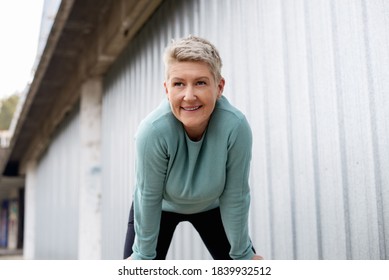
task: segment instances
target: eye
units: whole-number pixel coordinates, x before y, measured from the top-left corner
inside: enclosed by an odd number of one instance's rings
[[[204,81],[198,81],[197,80],[196,85],[202,86],[208,84]]]
[[[173,85],[175,87],[181,87],[185,85],[181,82],[174,82]]]

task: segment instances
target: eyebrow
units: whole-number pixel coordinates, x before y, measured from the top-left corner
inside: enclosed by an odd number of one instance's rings
[[[201,76],[203,77],[196,78],[196,80],[206,79],[209,80],[209,78],[205,76]]]
[[[205,76],[200,76],[202,77],[198,77],[193,80],[204,80],[202,79],[210,80],[210,78]],[[170,79],[175,80],[185,80],[185,79],[178,77],[173,77]]]

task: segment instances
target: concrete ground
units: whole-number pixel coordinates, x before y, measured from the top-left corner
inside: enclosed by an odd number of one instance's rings
[[[11,250],[3,248],[0,248],[0,260],[22,260],[23,258],[23,251],[20,249],[15,250]]]

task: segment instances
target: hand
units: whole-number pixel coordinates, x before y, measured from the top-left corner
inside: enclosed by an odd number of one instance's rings
[[[263,257],[258,255],[254,255],[252,258],[252,260],[264,260],[264,258]]]
[[[133,260],[131,257],[131,256],[126,259],[127,260]]]

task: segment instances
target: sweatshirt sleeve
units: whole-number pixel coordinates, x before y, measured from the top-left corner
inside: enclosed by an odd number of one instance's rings
[[[226,180],[224,192],[220,198],[220,207],[223,224],[229,241],[231,246],[230,255],[232,259],[251,259],[254,255],[248,229],[248,215],[250,203],[249,173],[251,157],[252,143],[252,135],[250,127],[246,119],[243,118],[230,136],[228,147],[228,155],[226,169]]]
[[[160,220],[161,216],[162,200],[165,179],[168,161],[166,146],[162,137],[161,138],[151,124],[142,124],[139,129],[136,138],[136,181],[134,197],[134,208],[135,230],[136,235],[133,247],[132,259],[154,259],[156,255],[156,248],[159,231]]]

